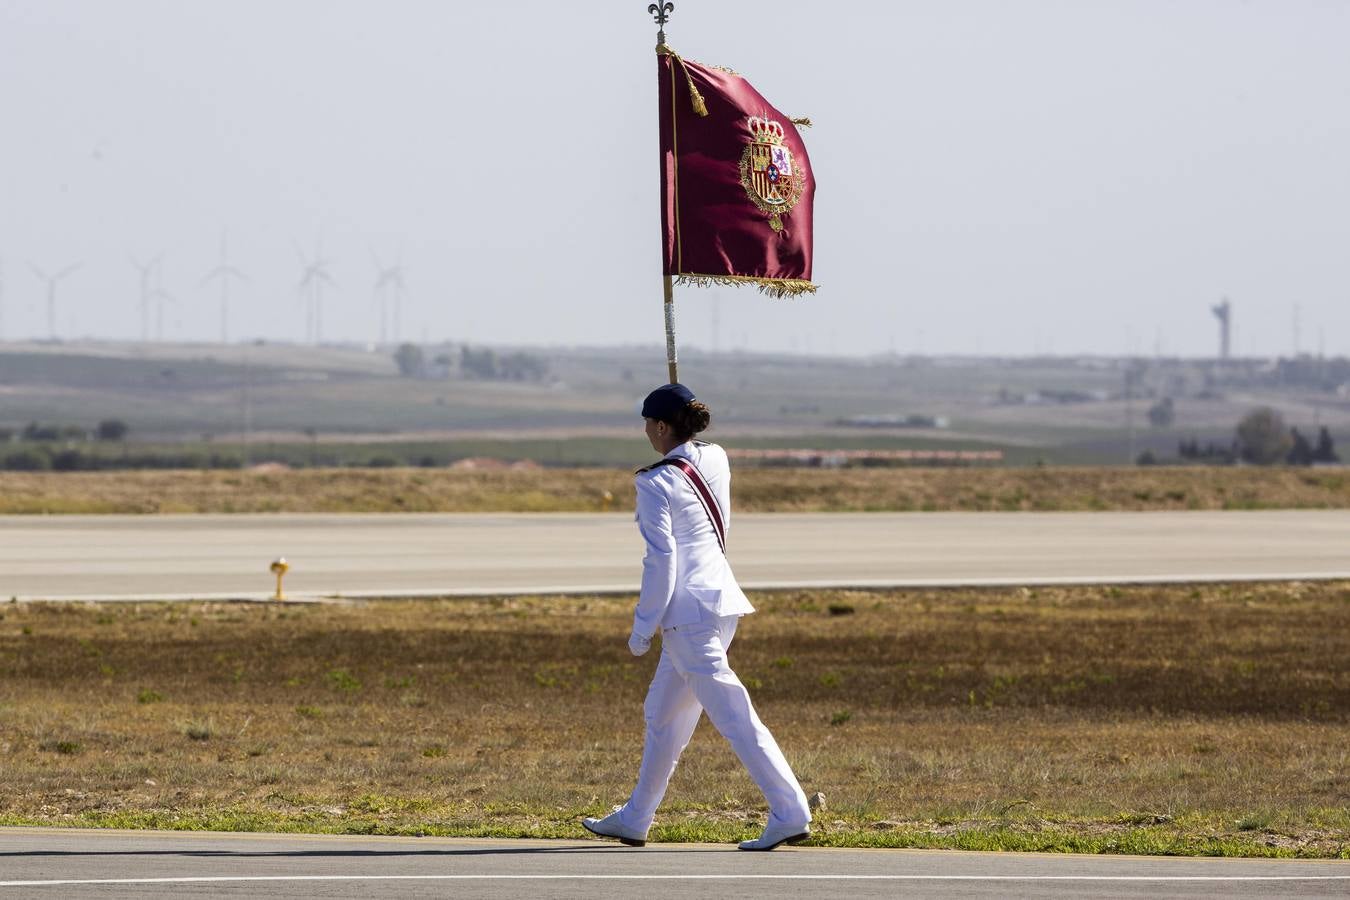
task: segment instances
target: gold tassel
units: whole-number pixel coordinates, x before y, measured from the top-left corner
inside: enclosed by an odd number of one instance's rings
[[[683,286],[693,286],[698,287],[755,285],[761,293],[777,298],[790,297],[794,298],[807,294],[814,294],[819,287],[809,281],[798,279],[781,279],[728,275],[700,275],[682,274],[677,277],[676,284]]]
[[[790,119],[793,124],[799,127],[809,128],[813,126],[812,120],[808,117],[795,117]]]
[[[709,114],[706,105],[705,100],[695,86],[692,80],[688,79],[687,71],[686,76],[690,94],[693,110],[695,114],[701,117],[705,117]]]
[[[666,45],[659,45],[656,52],[668,55],[678,63],[684,73],[693,111],[698,116],[705,117],[709,114],[703,97],[696,87],[682,58],[674,51]]]

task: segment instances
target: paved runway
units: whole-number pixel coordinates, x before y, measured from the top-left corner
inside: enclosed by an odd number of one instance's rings
[[[40,598],[265,597],[272,586],[269,561],[284,555],[294,567],[285,584],[293,596],[357,596],[635,590],[642,546],[629,514],[505,514],[455,515],[0,516],[0,597]],[[744,514],[734,519],[728,551],[745,587],[848,586],[1205,580],[1350,577],[1350,511],[1255,511],[1249,512],[805,514]]]
[[[894,897],[905,895],[948,898],[1261,897],[1342,898],[1350,896],[1350,861],[1230,860],[919,851],[788,848],[765,854],[742,853],[730,845],[653,844],[638,850],[598,841],[522,841],[23,829],[0,829],[0,896],[103,898],[194,896],[273,897],[443,897],[511,898],[525,895],[568,898],[652,896],[702,898]]]

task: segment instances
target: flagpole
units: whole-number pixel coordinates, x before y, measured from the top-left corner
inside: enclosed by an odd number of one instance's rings
[[[677,370],[678,362],[674,328],[674,307],[673,278],[669,274],[663,277],[664,295],[664,313],[667,359],[669,382],[673,384],[678,382],[678,374]]]
[[[678,362],[676,341],[674,327],[674,305],[673,276],[663,275],[663,299],[667,362],[669,383],[678,383]],[[664,27],[675,7],[673,1],[649,4],[648,10],[658,25],[658,53],[665,45]]]

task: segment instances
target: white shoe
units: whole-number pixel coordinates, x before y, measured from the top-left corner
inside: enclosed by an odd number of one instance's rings
[[[645,830],[640,832],[624,825],[620,819],[620,812],[617,808],[612,814],[600,819],[588,817],[582,820],[583,827],[598,836],[616,838],[621,843],[628,846],[641,847],[645,845],[647,834]]]
[[[809,824],[788,825],[776,824],[771,821],[766,827],[760,838],[741,842],[737,847],[742,850],[755,851],[771,851],[783,843],[798,844],[810,838]]]

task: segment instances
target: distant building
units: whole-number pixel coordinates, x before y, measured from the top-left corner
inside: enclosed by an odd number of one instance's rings
[[[838,424],[849,427],[874,428],[929,428],[944,429],[950,427],[949,417],[939,416],[884,414],[871,414],[850,417],[839,420]]]

